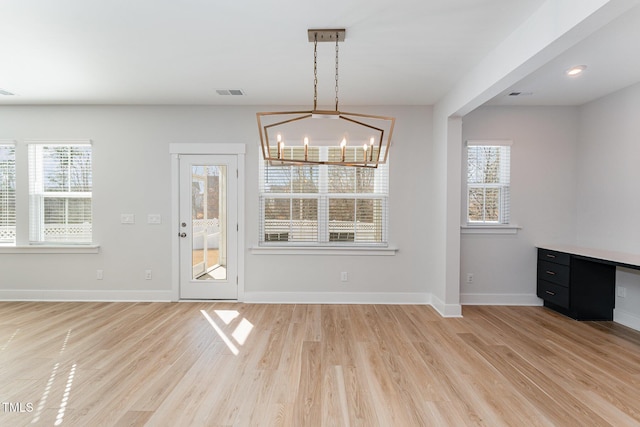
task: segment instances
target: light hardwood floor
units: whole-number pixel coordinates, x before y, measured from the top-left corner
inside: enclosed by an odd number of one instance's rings
[[[640,426],[640,333],[611,322],[577,322],[540,307],[464,307],[464,319],[443,319],[429,306],[353,305],[271,305],[220,303],[61,303],[1,302],[0,307],[0,426],[62,425],[67,426],[274,426],[541,426]]]

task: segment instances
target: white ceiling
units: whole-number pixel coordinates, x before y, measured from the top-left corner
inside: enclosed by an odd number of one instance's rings
[[[638,47],[636,43],[640,42],[640,7],[635,7],[563,53],[506,90],[487,104],[496,105],[580,105],[639,82],[640,78],[640,55],[636,54]],[[587,65],[585,70],[579,77],[569,77],[564,72],[575,65]],[[509,96],[514,92],[521,92],[520,96]]]
[[[109,0],[3,0],[1,5],[0,46],[0,88],[16,95],[0,97],[0,104],[195,104],[222,105],[311,105],[313,93],[313,45],[307,41],[308,28],[346,28],[346,41],[340,44],[340,105],[431,105],[439,100],[474,66],[540,6],[545,0],[327,0],[320,2],[293,0]],[[636,10],[608,27],[514,86],[514,90],[534,93],[527,97],[499,97],[491,103],[579,104],[640,80],[640,58],[628,48],[628,40],[640,40],[640,13]],[[319,105],[332,105],[334,94],[334,45],[327,43],[319,44]],[[576,78],[569,89],[561,71],[578,62],[589,66],[579,84]],[[246,96],[220,96],[216,89],[242,89]],[[625,69],[610,68],[619,63],[627,64]],[[618,31],[627,32],[620,41]]]

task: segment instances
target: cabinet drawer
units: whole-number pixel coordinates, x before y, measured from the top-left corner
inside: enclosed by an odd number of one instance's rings
[[[543,280],[555,283],[556,284],[568,287],[569,283],[570,271],[569,266],[557,264],[541,260],[539,260],[538,265],[537,276],[538,280]]]
[[[538,280],[537,285],[537,296],[549,302],[557,305],[564,308],[569,308],[569,288],[565,287],[543,280]]]
[[[559,264],[568,265],[570,264],[570,255],[566,253],[560,252],[539,248],[538,251],[538,259],[547,261]]]

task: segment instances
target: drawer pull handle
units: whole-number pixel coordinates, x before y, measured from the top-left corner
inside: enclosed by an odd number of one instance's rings
[[[545,291],[545,292],[550,295],[553,296],[555,296],[555,293],[548,290]]]
[[[548,271],[547,269],[546,273],[550,275],[555,275],[556,273],[552,271]]]
[[[556,256],[551,254],[546,254],[547,257],[552,258],[556,258]]]

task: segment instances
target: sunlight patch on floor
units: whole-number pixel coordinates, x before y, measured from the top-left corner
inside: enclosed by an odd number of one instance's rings
[[[77,364],[75,362],[72,366],[68,376],[66,385],[65,389],[60,405],[58,413],[56,420],[54,424],[56,426],[61,425],[64,419],[65,412],[69,401],[70,392],[72,387],[76,369]]]
[[[205,310],[200,310],[202,314],[209,323],[234,355],[239,355],[239,350],[231,341],[215,322]]]
[[[245,318],[243,318],[232,334],[232,337],[241,345],[243,345],[251,332],[253,328],[253,324]]]
[[[214,311],[223,322],[228,325],[232,320],[239,316],[239,312],[236,310],[214,310]]]
[[[7,341],[0,349],[0,351],[2,351],[6,350],[6,349],[13,340],[20,330],[19,327],[11,336]]]
[[[33,424],[37,423],[40,419],[41,414],[44,409],[52,387],[57,374],[60,363],[56,363],[53,368],[50,375],[49,379],[46,385],[31,423]]]

